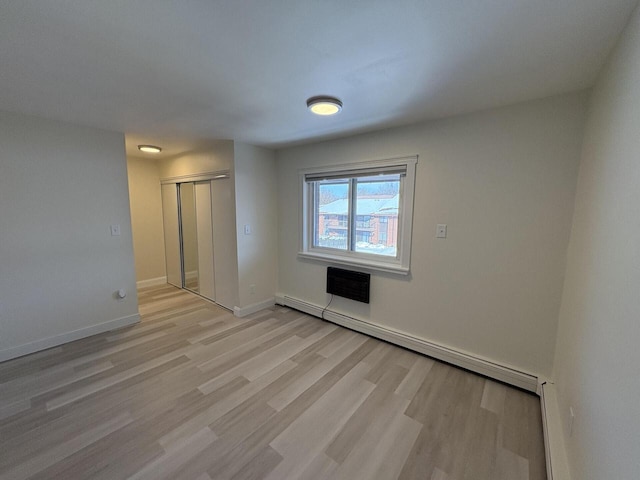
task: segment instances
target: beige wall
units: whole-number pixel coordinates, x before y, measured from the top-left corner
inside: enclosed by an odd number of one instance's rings
[[[160,161],[160,178],[167,178],[176,177],[198,173],[203,173],[214,172],[224,170],[229,170],[233,168],[233,141],[229,140],[221,140],[219,141],[213,141],[197,150],[189,152],[167,159]]]
[[[575,205],[575,210],[560,319],[554,376],[569,462],[574,480],[637,479],[640,475],[640,412],[637,405],[640,395],[640,303],[638,297],[640,286],[640,14],[636,11],[594,89],[587,123]],[[569,436],[569,409],[572,405],[575,413],[573,435]]]
[[[274,298],[277,284],[277,213],[276,209],[277,187],[275,156],[274,151],[241,143],[235,142],[234,150],[235,166],[236,220],[239,280],[239,307],[243,307]],[[251,235],[244,235],[244,225],[251,226]],[[255,285],[255,292],[251,293],[250,285]]]
[[[21,115],[0,113],[0,273],[0,360],[37,350],[136,321],[138,314],[127,182],[124,135]],[[129,292],[125,300],[118,300],[114,294],[121,287]],[[111,236],[110,227],[113,223],[121,226],[121,236]]]
[[[166,277],[165,253],[163,227],[159,164],[157,160],[128,157],[127,163],[128,178],[135,263],[136,277],[138,282]]]
[[[573,94],[442,120],[278,151],[279,293],[324,307],[330,297],[325,293],[326,263],[298,259],[300,223],[298,169],[308,167],[418,154],[411,273],[409,277],[372,273],[370,306],[336,297],[331,308],[341,313],[465,351],[533,373],[549,374],[552,366],[558,318],[585,113],[586,94]],[[449,224],[447,240],[434,238],[437,223]]]

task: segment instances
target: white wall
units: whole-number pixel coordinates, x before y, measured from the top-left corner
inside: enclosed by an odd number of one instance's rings
[[[640,477],[640,411],[638,407],[640,396],[640,304],[638,296],[640,288],[640,14],[636,11],[594,89],[587,124],[575,204],[575,210],[560,318],[554,377],[572,478],[576,480],[605,479],[633,480]],[[571,438],[568,430],[570,405],[574,408],[576,418]]]
[[[0,113],[0,272],[0,359],[9,358],[137,320],[137,302],[127,183],[127,175],[123,135],[15,114]],[[126,300],[117,300],[114,294],[120,287],[129,291]],[[122,235],[114,237],[110,234],[110,224],[120,224]]]
[[[132,229],[135,261],[136,279],[140,282],[166,277],[165,254],[159,165],[158,160],[127,157],[127,166]]]
[[[244,307],[274,298],[277,284],[277,212],[276,208],[277,188],[275,153],[271,150],[237,142],[234,146],[235,171],[236,217],[239,279],[239,307]],[[244,225],[250,225],[251,235],[244,234]],[[250,285],[255,285],[255,293],[251,293]]]
[[[325,293],[326,263],[297,259],[300,225],[298,168],[418,154],[411,273],[409,277],[372,273],[370,306],[336,297],[331,306],[332,310],[535,373],[547,374],[551,371],[584,121],[586,94],[572,94],[483,112],[278,151],[279,292],[323,307],[330,297]],[[437,223],[449,224],[447,240],[434,238]]]

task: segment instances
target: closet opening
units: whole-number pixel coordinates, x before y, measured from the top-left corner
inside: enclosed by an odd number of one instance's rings
[[[233,266],[232,261],[235,257],[233,236],[236,230],[228,227],[233,224],[234,212],[229,207],[228,199],[232,192],[229,174],[217,172],[209,175],[162,180],[161,184],[167,282],[177,287],[185,289],[217,303],[232,310],[235,302],[233,294]]]

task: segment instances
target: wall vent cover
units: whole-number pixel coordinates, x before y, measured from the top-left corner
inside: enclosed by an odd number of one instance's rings
[[[333,267],[327,267],[327,293],[333,294],[339,296],[368,304],[370,299],[370,274],[360,272],[350,271]]]

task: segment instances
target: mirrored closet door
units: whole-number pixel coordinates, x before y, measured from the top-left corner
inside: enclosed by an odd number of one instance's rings
[[[199,294],[199,289],[198,230],[196,215],[196,195],[195,182],[184,183],[177,184],[179,199],[179,222],[180,232],[182,261],[181,276],[182,287]]]

